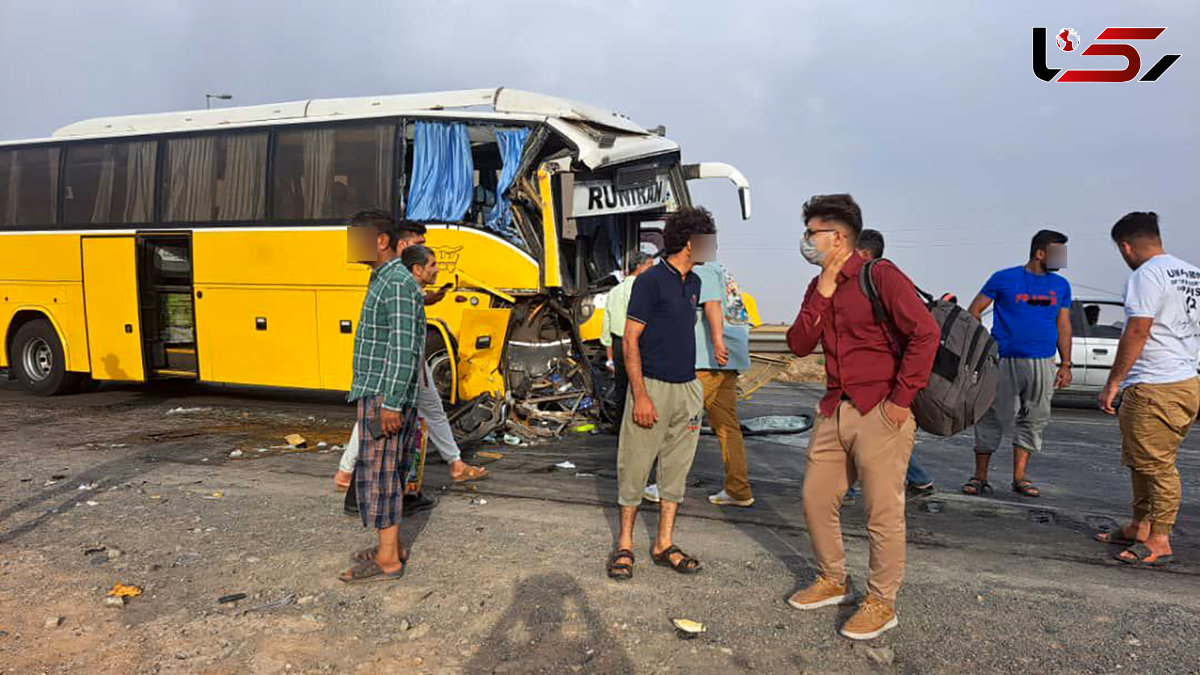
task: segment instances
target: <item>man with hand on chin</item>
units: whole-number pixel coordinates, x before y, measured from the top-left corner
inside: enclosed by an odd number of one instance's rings
[[[882,325],[875,322],[872,305],[860,287],[859,276],[866,259],[855,251],[863,227],[861,209],[849,194],[813,196],[802,208],[806,228],[801,246],[805,259],[822,270],[809,284],[800,313],[787,334],[790,351],[801,357],[811,354],[819,343],[823,347],[828,385],[809,444],[803,491],[804,513],[820,571],[815,583],[789,597],[790,606],[806,610],[850,602],[853,596],[846,570],[839,514],[844,493],[856,479],[861,482],[870,544],[870,575],[867,598],[840,631],[846,638],[870,640],[898,625],[894,604],[903,576],[905,557],[905,475],[917,428],[910,407],[917,392],[926,386],[938,345],[939,328],[910,281],[891,261],[879,261],[872,270],[873,280],[891,321]]]

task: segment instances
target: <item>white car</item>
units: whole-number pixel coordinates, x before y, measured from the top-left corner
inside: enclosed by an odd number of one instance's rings
[[[1123,305],[1120,301],[1075,299],[1071,306],[1072,344],[1072,385],[1064,393],[1087,393],[1098,392],[1106,383],[1115,358],[1120,338],[1124,328],[1125,318]],[[1196,365],[1200,373],[1200,362]]]

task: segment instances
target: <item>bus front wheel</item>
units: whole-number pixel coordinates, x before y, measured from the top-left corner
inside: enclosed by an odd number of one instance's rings
[[[39,319],[24,324],[16,331],[10,350],[10,365],[17,377],[27,389],[37,395],[50,396],[70,392],[78,388],[84,379],[81,373],[67,372],[64,350],[56,332],[49,322]]]

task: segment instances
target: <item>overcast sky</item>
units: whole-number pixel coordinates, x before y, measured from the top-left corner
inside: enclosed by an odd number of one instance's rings
[[[1106,237],[1111,224],[1126,211],[1148,209],[1160,213],[1169,250],[1200,264],[1200,104],[1200,4],[1193,0],[1010,2],[653,2],[646,0],[308,2],[242,1],[63,2],[0,0],[0,139],[44,137],[60,126],[87,117],[203,108],[205,93],[232,93],[238,105],[301,99],[505,86],[565,96],[623,112],[646,126],[664,124],[688,161],[727,161],[739,167],[752,182],[755,214],[748,223],[738,220],[736,193],[728,183],[707,182],[692,192],[720,218],[722,257],[745,289],[759,297],[766,320],[791,320],[813,269],[799,256],[800,204],[810,194],[849,191],[860,201],[868,224],[884,231],[890,256],[927,290],[973,295],[992,270],[1024,262],[1032,233],[1043,226],[1059,229],[1071,236],[1069,275],[1078,297],[1120,291],[1127,272]],[[1144,72],[1165,52],[1183,57],[1155,83],[1047,84],[1031,74],[1031,27],[1076,28],[1086,47],[1107,26],[1167,26],[1154,42],[1140,44]],[[1120,68],[1122,59],[1065,53],[1049,45],[1050,67]]]

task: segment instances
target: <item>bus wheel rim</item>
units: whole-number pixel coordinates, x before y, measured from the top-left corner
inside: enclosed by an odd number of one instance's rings
[[[44,380],[52,374],[54,365],[53,352],[48,342],[42,338],[35,338],[26,343],[23,350],[23,363],[25,371],[32,380],[39,382]]]
[[[443,349],[427,356],[427,363],[433,379],[431,384],[438,392],[440,396],[448,400],[450,389],[453,385],[449,380],[452,371],[450,361],[451,357],[448,351]],[[439,376],[441,376],[442,381],[439,381]]]

